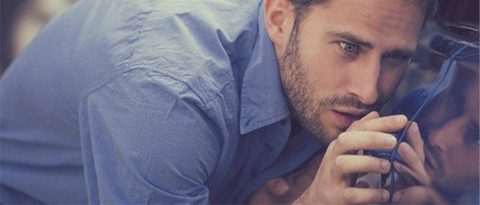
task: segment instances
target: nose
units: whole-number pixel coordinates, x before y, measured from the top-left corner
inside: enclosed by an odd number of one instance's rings
[[[380,60],[376,59],[372,59],[370,60],[366,60],[363,65],[352,69],[351,73],[349,77],[349,83],[347,86],[347,92],[351,95],[355,96],[364,104],[369,105],[373,104],[377,101],[378,97],[378,87],[381,67]]]
[[[435,147],[441,151],[445,151],[447,147],[446,146],[447,142],[445,141],[448,140],[446,137],[445,133],[442,132],[443,129],[441,128],[435,128],[431,130],[429,137],[429,143],[434,147]]]

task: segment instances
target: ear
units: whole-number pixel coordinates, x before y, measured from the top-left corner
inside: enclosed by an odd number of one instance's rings
[[[290,33],[293,26],[295,10],[293,5],[287,0],[266,0],[264,7],[264,20],[267,32],[269,36],[275,45],[277,47],[284,48],[288,42]]]
[[[270,180],[266,182],[267,190],[271,193],[276,196],[283,196],[287,194],[290,190],[290,187],[287,181],[282,177],[278,177]]]

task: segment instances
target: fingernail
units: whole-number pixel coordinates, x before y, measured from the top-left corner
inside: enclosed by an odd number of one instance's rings
[[[388,171],[390,168],[390,162],[386,160],[383,160],[381,163],[381,168],[386,171]]]
[[[387,191],[383,191],[382,196],[383,200],[385,201],[389,199],[389,192]]]
[[[404,123],[406,120],[407,122],[407,120],[406,116],[402,115],[399,115],[401,116],[397,116],[395,119],[395,121],[397,124]]]
[[[397,141],[397,139],[393,136],[389,136],[391,137],[388,137],[386,141],[387,145],[391,146],[396,145]]]
[[[414,134],[418,134],[419,131],[418,124],[415,122],[412,123],[413,132]]]

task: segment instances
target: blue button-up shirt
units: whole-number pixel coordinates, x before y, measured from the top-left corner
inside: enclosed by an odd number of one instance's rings
[[[211,1],[83,0],[55,19],[40,33],[23,53],[10,67],[0,81],[0,173],[1,201],[8,203],[21,202],[116,204],[147,203],[241,203],[268,178],[289,172],[313,154],[318,147],[314,140],[304,132],[292,136],[287,101],[282,89],[274,49],[264,27],[260,2],[239,0]]]

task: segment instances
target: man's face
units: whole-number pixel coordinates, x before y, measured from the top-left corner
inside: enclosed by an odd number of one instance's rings
[[[478,190],[479,170],[479,100],[478,77],[472,82],[468,82],[466,87],[454,89],[451,94],[436,102],[433,108],[427,110],[427,115],[424,122],[427,136],[425,151],[426,157],[426,161],[425,168],[435,186],[441,190],[454,194],[458,194]],[[465,98],[459,100],[458,93]]]
[[[404,0],[331,0],[323,4],[311,6],[302,18],[294,18],[289,34],[283,44],[276,42],[276,48],[279,58],[282,81],[292,107],[301,123],[323,142],[328,143],[335,139],[339,133],[346,130],[352,122],[359,119],[370,111],[379,109],[398,85],[404,74],[410,58],[416,46],[417,34],[422,25],[423,16],[421,12],[413,2]]]

